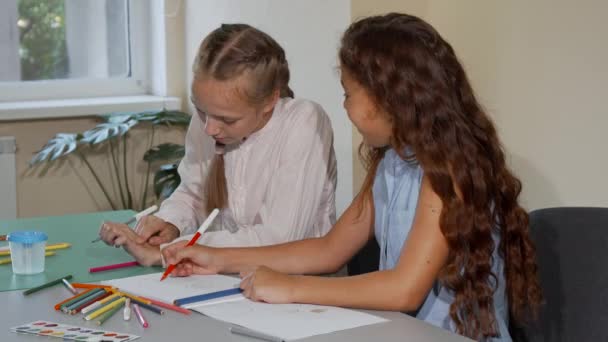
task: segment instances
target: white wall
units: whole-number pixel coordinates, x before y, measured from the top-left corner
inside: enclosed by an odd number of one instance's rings
[[[552,206],[608,206],[608,107],[606,103],[608,96],[608,39],[608,22],[605,17],[608,12],[608,2],[597,0],[570,1],[566,0],[537,0],[532,2],[523,0],[481,2],[474,0],[461,0],[457,2],[429,1],[426,17],[452,44],[465,65],[481,101],[495,120],[509,158],[509,163],[524,184],[522,202],[529,210]]]
[[[186,64],[189,69],[201,40],[210,32],[222,23],[230,23],[243,22],[259,28],[269,34],[281,44],[286,52],[292,78],[290,85],[298,97],[308,98],[322,105],[331,118],[335,136],[335,147],[338,164],[338,184],[336,205],[339,215],[352,200],[352,135],[350,122],[342,106],[342,92],[337,71],[337,50],[341,34],[350,23],[350,0],[325,1],[321,0],[294,1],[276,0],[258,0],[254,1],[242,0],[187,0],[186,5]],[[191,81],[190,73],[187,80]]]

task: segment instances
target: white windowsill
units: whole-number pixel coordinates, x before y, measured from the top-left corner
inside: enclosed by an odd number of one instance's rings
[[[180,99],[176,97],[169,97],[146,95],[139,96],[128,96],[108,97],[86,98],[53,100],[8,102],[0,102],[0,121],[10,121],[40,119],[47,119],[88,116],[114,112],[127,112],[136,111],[153,110],[165,108],[169,110],[179,110],[181,107]]]

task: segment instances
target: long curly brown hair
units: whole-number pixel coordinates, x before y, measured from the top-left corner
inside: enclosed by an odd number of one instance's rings
[[[493,124],[477,101],[466,75],[452,48],[432,26],[419,18],[404,14],[392,13],[382,16],[367,17],[352,24],[343,36],[339,57],[342,68],[368,91],[378,106],[390,115],[393,125],[391,146],[399,151],[406,147],[411,148],[435,191],[440,197],[444,205],[440,218],[440,228],[449,245],[449,257],[439,276],[440,282],[454,293],[455,299],[450,308],[450,315],[459,333],[476,339],[498,335],[494,311],[493,295],[497,285],[497,277],[492,271],[492,255],[495,247],[492,232],[500,232],[499,252],[504,261],[504,269],[510,312],[513,318],[521,321],[536,315],[542,296],[538,280],[534,246],[529,235],[528,215],[517,202],[522,183],[506,167],[505,155]],[[376,168],[387,149],[359,148],[369,172],[362,188],[362,195],[370,196]]]

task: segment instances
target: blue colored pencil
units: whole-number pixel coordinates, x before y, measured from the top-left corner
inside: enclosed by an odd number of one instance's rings
[[[130,302],[135,303],[139,305],[139,306],[148,310],[156,313],[160,315],[164,314],[164,311],[161,309],[155,306],[147,304],[138,300],[132,298]]]
[[[238,288],[230,288],[232,289],[223,290],[204,294],[183,298],[174,300],[175,305],[181,306],[192,303],[204,301],[213,299],[242,293],[242,289]]]

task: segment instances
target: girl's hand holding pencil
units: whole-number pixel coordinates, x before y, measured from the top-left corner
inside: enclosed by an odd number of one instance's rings
[[[175,274],[179,276],[185,276],[193,273],[200,274],[210,274],[217,273],[217,271],[204,266],[202,267],[198,266],[193,263],[194,259],[184,256],[183,252],[187,251],[191,257],[199,256],[204,258],[207,254],[205,253],[195,253],[206,247],[194,244],[210,226],[219,213],[219,209],[214,209],[209,215],[199,228],[198,230],[188,242],[181,241],[164,248],[162,252],[165,259],[169,265],[161,278],[161,282],[163,280],[176,269],[182,268],[186,268],[189,270],[196,266],[193,272],[188,273],[188,271],[182,272],[176,272]],[[189,261],[180,266],[179,263],[184,259],[188,259]]]

